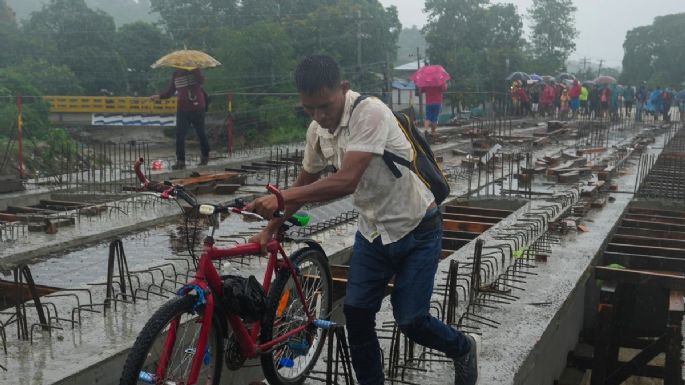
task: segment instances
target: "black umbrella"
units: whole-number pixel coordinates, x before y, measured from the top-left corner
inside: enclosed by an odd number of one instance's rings
[[[572,80],[570,81],[576,80],[576,77],[574,75],[567,73],[560,73],[557,78],[561,81]]]
[[[510,81],[514,81],[516,80],[523,81],[521,82],[530,80],[530,76],[527,74],[523,72],[514,72],[508,76],[505,80]]]

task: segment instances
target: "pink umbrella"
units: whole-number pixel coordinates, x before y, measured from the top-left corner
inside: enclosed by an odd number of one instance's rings
[[[421,68],[413,74],[410,78],[419,88],[434,87],[442,87],[451,77],[445,70],[441,65],[432,65],[430,66],[426,66]]]

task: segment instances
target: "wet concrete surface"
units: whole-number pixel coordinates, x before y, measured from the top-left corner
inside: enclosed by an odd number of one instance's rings
[[[485,328],[481,352],[482,384],[550,384],[537,381],[537,373],[545,372],[544,376],[550,376],[556,369],[556,358],[546,354],[549,341],[556,341],[550,330],[576,308],[572,302],[582,281],[586,279],[589,263],[631,196],[627,194],[615,194],[616,200],[603,210],[591,213],[590,233],[573,234],[554,247],[552,256],[545,265],[539,265],[533,271],[539,275],[527,280],[522,300],[485,313],[503,324],[497,329]],[[95,380],[100,384],[116,383],[125,354],[147,319],[166,298],[151,296],[149,300],[130,305],[119,303],[117,312],[109,311],[107,315],[84,313],[82,325],[71,331],[69,323],[63,324],[64,330],[52,332],[52,336],[38,332],[33,345],[10,336],[7,356],[0,355],[0,364],[8,368],[7,372],[0,371],[0,384],[83,383],[84,379]],[[91,287],[89,283],[105,281],[99,266],[105,264],[107,244],[79,250],[32,266],[37,282],[62,287],[89,287],[96,298],[93,302],[102,302],[105,294],[101,286]],[[174,225],[154,227],[142,234],[135,234],[125,238],[126,250],[132,270],[158,264],[170,250],[170,235],[176,230]],[[355,225],[344,225],[316,236],[329,254],[346,251],[351,246]],[[453,383],[453,369],[450,363],[427,363],[426,372],[406,378],[412,382],[446,384]],[[446,266],[452,258],[465,264],[473,254],[473,242],[442,262],[435,284],[444,284]],[[495,242],[489,235],[492,231],[509,226],[540,202],[527,205],[480,237],[488,242]],[[230,269],[240,269],[258,276],[266,264],[258,258],[248,265],[231,264]],[[230,228],[232,233],[255,231],[256,224],[227,224],[222,224],[222,232]],[[387,299],[378,317],[379,323],[392,320],[392,310]],[[321,218],[338,213],[349,207],[323,206]],[[53,300],[60,309],[69,309],[74,306],[67,298]],[[626,175],[618,184],[629,189],[635,175]],[[466,183],[454,186],[453,195],[462,195],[466,189]],[[224,383],[231,383],[229,372],[224,370]],[[538,157],[552,150],[538,150]],[[556,190],[563,190],[569,186],[556,186]],[[387,341],[382,341],[384,348],[388,351]],[[184,263],[174,263],[180,269]],[[459,158],[446,160],[458,162]]]
[[[7,371],[0,370],[0,384],[49,384],[58,383],[79,384],[83,383],[116,384],[126,355],[135,338],[147,320],[179,285],[168,280],[161,294],[149,295],[147,300],[140,300],[133,304],[118,303],[116,312],[109,308],[106,315],[102,313],[103,307],[98,305],[94,307],[100,313],[82,312],[81,317],[82,324],[72,329],[69,322],[59,321],[59,328],[49,333],[35,329],[32,344],[27,341],[18,341],[13,325],[7,327],[8,339],[8,355],[0,355],[0,363]],[[62,256],[31,265],[34,277],[37,283],[72,289],[85,288],[91,291],[94,303],[103,303],[105,295],[103,286],[94,286],[90,284],[106,281],[104,274],[108,252],[108,244],[103,244],[74,251]],[[174,239],[178,237],[178,225],[168,225],[154,228],[142,233],[130,235],[123,239],[130,270],[140,270],[163,263],[173,263],[178,271],[182,271],[188,264],[178,261],[170,261],[165,258],[188,258]],[[344,257],[351,244],[356,225],[349,223],[313,236],[334,259]],[[222,223],[216,235],[219,240],[234,234],[255,233],[263,223],[242,221],[239,216],[231,216]],[[266,263],[264,258],[253,257],[244,259],[243,263],[233,262],[222,267],[223,273],[262,276]],[[328,218],[330,211],[341,212],[351,209],[351,201],[348,199],[334,202],[321,208],[313,208],[309,211],[313,223]],[[43,297],[43,301],[52,302],[58,310],[60,318],[67,318],[75,304],[74,299],[69,297]],[[259,370],[255,376],[254,370],[231,372],[225,370],[223,383],[239,383],[254,376],[259,379]],[[159,285],[160,275],[139,275],[141,286],[146,286],[154,278]],[[288,253],[302,246],[293,243],[285,246]],[[36,313],[29,310],[30,323],[37,322]],[[87,294],[79,292],[81,303],[88,303]],[[337,259],[336,264],[345,262]]]

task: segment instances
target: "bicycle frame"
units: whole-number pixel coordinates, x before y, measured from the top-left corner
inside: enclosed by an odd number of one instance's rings
[[[187,285],[195,285],[204,291],[206,300],[198,344],[193,359],[188,384],[196,384],[203,359],[203,354],[198,354],[206,349],[217,299],[221,306],[222,281],[212,261],[259,254],[262,248],[256,243],[248,243],[228,248],[216,248],[211,240],[205,241],[195,276]],[[283,268],[287,269],[294,278],[296,289],[307,316],[307,322],[283,335],[261,344],[257,343],[260,332],[260,323],[256,321],[249,331],[239,316],[229,314],[227,318],[232,329],[240,345],[242,354],[248,358],[253,358],[260,354],[267,352],[277,346],[286,342],[290,337],[299,333],[306,329],[314,320],[305,298],[296,269],[277,240],[271,240],[267,246],[269,258],[262,284],[266,294],[268,292],[275,272]],[[164,378],[176,338],[176,331],[178,326],[178,320],[174,319],[166,338],[156,374],[158,378]]]

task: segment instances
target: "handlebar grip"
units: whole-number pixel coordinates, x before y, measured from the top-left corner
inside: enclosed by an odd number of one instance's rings
[[[276,186],[269,184],[268,183],[267,188],[268,191],[276,196],[278,204],[278,210],[272,215],[275,217],[282,217],[286,214],[284,214],[285,208],[284,199],[281,192],[280,191]]]

